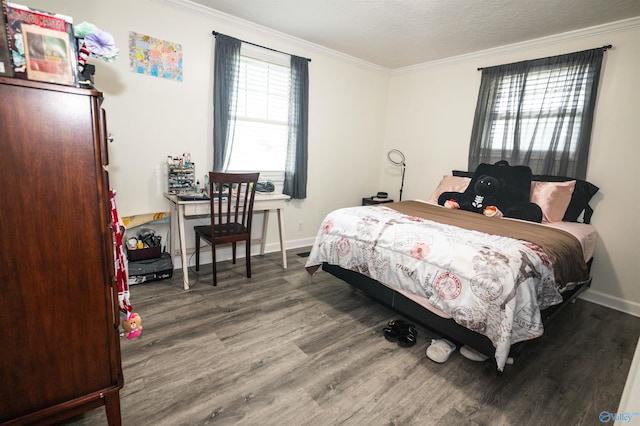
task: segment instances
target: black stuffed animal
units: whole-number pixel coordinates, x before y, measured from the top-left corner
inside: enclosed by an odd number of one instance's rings
[[[467,196],[465,201],[460,206],[462,209],[479,213],[484,213],[488,206],[497,206],[497,196],[500,191],[501,183],[497,178],[486,175],[481,175],[474,185],[474,190],[471,197]]]
[[[441,205],[457,204],[461,209],[482,213],[488,216],[502,215],[506,217],[521,219],[538,223],[542,221],[542,210],[537,204],[530,202],[530,193],[532,172],[528,166],[511,166],[505,161],[500,161],[494,164],[483,163],[478,166],[468,187],[464,192],[446,192],[440,195],[438,202]],[[499,187],[492,195],[484,193],[488,188],[479,187],[480,191],[475,188],[480,180],[486,180],[488,176],[494,179],[499,183],[492,188]],[[495,212],[491,210],[485,211],[487,206],[493,206],[497,208]],[[485,195],[481,202],[477,202],[476,195]],[[476,206],[472,205],[475,199]]]
[[[500,191],[501,183],[497,178],[487,175],[483,175],[478,178],[473,187],[473,191],[466,191],[463,193],[447,193],[450,194],[443,204],[450,208],[459,208],[468,211],[485,214],[492,217],[496,211],[492,209],[487,210],[488,207],[493,206],[495,207],[497,202],[497,195]]]

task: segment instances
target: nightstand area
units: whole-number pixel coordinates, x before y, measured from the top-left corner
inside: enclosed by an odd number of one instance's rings
[[[362,206],[389,203],[391,203],[395,201],[393,199],[373,197],[364,197],[366,198],[362,198]]]

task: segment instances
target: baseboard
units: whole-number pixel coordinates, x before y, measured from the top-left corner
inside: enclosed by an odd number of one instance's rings
[[[592,289],[588,289],[579,296],[581,299],[614,309],[640,318],[640,303],[632,302],[596,291]]]
[[[293,250],[304,247],[310,248],[313,244],[314,243],[316,238],[314,237],[310,237],[312,238],[307,238],[290,241],[287,241],[285,245],[287,249],[288,250]],[[279,251],[279,245],[275,244],[276,248],[272,251]]]
[[[294,250],[300,248],[308,248],[314,244],[315,237],[302,239],[285,241],[285,246],[286,250]],[[216,254],[218,262],[232,259],[232,252],[230,246],[219,248]],[[211,254],[209,246],[205,246],[202,252],[200,261],[202,265],[210,264],[212,261]],[[279,242],[265,244],[265,254],[267,253],[280,252],[280,246]],[[182,268],[181,257],[177,255],[173,257],[174,270],[180,269]],[[189,266],[195,266],[195,258],[193,253],[193,249],[189,249],[188,260]],[[260,252],[260,244],[252,244],[251,249],[252,256]],[[241,247],[237,252],[237,258],[244,258],[245,249]]]

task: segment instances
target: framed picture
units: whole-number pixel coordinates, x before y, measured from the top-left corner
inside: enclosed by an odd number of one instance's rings
[[[28,79],[68,85],[75,85],[74,73],[75,57],[72,56],[73,52],[68,34],[67,33],[27,24],[22,23],[21,27],[25,48],[26,73]]]

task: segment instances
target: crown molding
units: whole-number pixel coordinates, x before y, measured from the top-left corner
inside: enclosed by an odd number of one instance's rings
[[[568,32],[527,41],[484,50],[447,58],[395,69],[391,70],[391,75],[394,76],[451,63],[465,61],[471,59],[478,59],[501,53],[508,53],[524,49],[533,48],[566,41],[576,40],[582,38],[608,34],[610,33],[634,29],[640,27],[640,17],[636,17],[623,20]]]
[[[572,31],[522,42],[451,57],[394,69],[381,66],[290,35],[201,5],[188,0],[151,0],[154,2],[159,3],[197,15],[211,17],[213,26],[217,22],[233,26],[237,28],[267,37],[274,38],[293,45],[301,49],[352,63],[360,67],[392,76],[396,76],[415,71],[473,59],[481,59],[495,54],[506,53],[572,40],[632,29],[640,27],[640,17],[636,17],[592,27]]]
[[[266,37],[275,38],[296,46],[302,49],[338,59],[350,62],[363,68],[383,73],[388,75],[391,71],[389,68],[383,67],[360,59],[314,43],[309,42],[293,36],[272,29],[201,5],[188,0],[151,0],[154,2],[164,4],[168,6],[201,16],[206,16],[212,19],[212,26],[217,22],[227,24],[243,30],[258,34]]]

